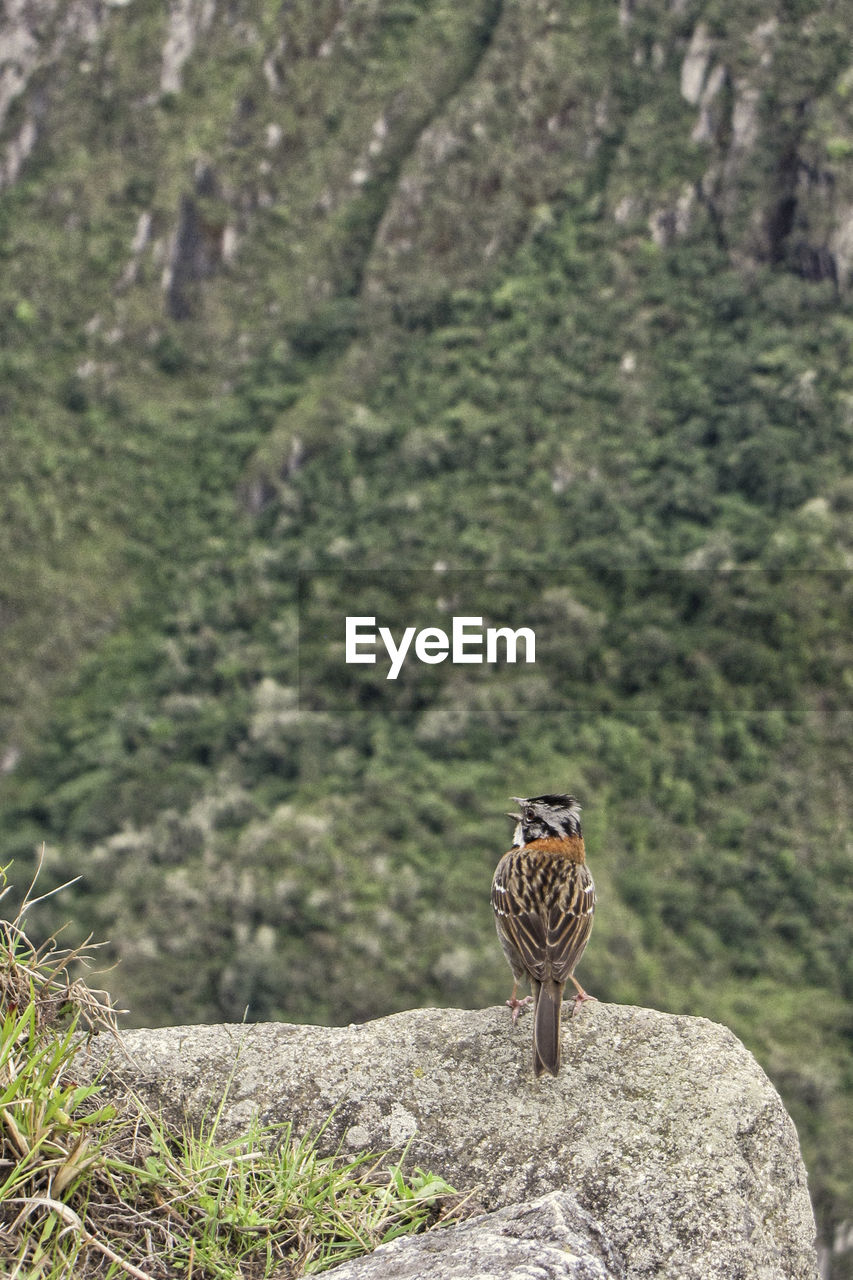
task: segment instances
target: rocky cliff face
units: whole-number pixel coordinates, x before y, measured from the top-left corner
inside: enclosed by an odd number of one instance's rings
[[[846,292],[853,277],[853,73],[844,23],[832,7],[677,3],[557,6],[546,0],[481,0],[452,15],[441,7],[362,0],[266,8],[256,0],[181,0],[164,9],[141,0],[105,4],[31,0],[7,5],[0,33],[0,188],[31,180],[21,217],[43,219],[37,261],[23,265],[22,290],[50,295],[53,281],[64,281],[63,298],[51,304],[57,332],[77,331],[81,348],[75,376],[104,391],[151,356],[169,370],[181,362],[169,321],[193,328],[192,339],[221,351],[224,371],[259,354],[259,328],[272,323],[302,351],[345,351],[364,320],[373,342],[353,346],[331,385],[332,399],[359,397],[384,368],[394,334],[439,318],[453,292],[463,290],[570,207],[609,226],[615,240],[664,245],[714,238],[745,274],[767,262]],[[328,437],[327,413],[311,386],[259,449],[243,495],[250,511],[262,507],[296,456]]]
[[[255,1113],[265,1121],[293,1120],[298,1131],[317,1129],[331,1117],[323,1139],[330,1149],[408,1149],[408,1158],[477,1196],[490,1214],[464,1227],[395,1246],[341,1269],[346,1277],[421,1277],[476,1274],[503,1276],[535,1258],[547,1275],[642,1280],[815,1280],[814,1226],[796,1132],[769,1080],[728,1029],[699,1019],[595,1003],[566,1022],[563,1069],[557,1079],[535,1080],[531,1068],[529,1017],[512,1027],[507,1010],[416,1010],[347,1029],[283,1025],[181,1027],[127,1034],[128,1060],[114,1052],[115,1088],[125,1079],[174,1122],[198,1122],[225,1093],[224,1130],[237,1133]],[[566,1255],[573,1252],[585,1265],[572,1270]]]
[[[148,172],[164,178],[171,165],[205,153],[224,179],[229,218],[249,240],[263,236],[265,218],[252,213],[286,204],[297,240],[333,230],[341,216],[368,219],[357,254],[370,291],[398,295],[435,279],[437,266],[449,282],[461,283],[511,245],[557,200],[598,186],[612,218],[665,242],[684,235],[706,218],[741,261],[788,261],[792,270],[849,286],[853,255],[853,165],[851,161],[851,60],[840,18],[831,6],[716,5],[662,0],[600,13],[588,4],[567,11],[544,0],[481,0],[455,30],[413,4],[339,3],[285,7],[272,21],[253,0],[223,7],[214,0],[182,0],[161,11],[141,1],[19,0],[6,6],[0,33],[0,183],[15,182],[27,157],[49,155],[72,100],[78,135],[95,127],[104,102],[129,97],[139,132],[151,132]],[[320,63],[331,84],[396,51],[410,74],[399,79],[382,74],[347,102],[326,91],[304,92],[306,67]],[[193,139],[170,137],[159,127],[160,113],[196,94],[210,124]],[[89,140],[93,153],[110,151],[129,177],[140,167],[140,140],[110,136]],[[309,289],[333,293],[343,280],[317,278]],[[163,230],[179,240],[180,203]],[[204,81],[220,82],[216,97],[200,90]]]

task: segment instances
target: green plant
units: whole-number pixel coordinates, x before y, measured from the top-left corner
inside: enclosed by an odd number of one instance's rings
[[[247,1273],[269,1276],[288,1263],[296,1274],[312,1274],[364,1253],[397,1236],[424,1229],[444,1214],[443,1206],[459,1199],[445,1182],[416,1168],[411,1176],[403,1173],[403,1156],[386,1166],[387,1155],[360,1154],[353,1158],[320,1154],[321,1134],[296,1136],[290,1124],[251,1127],[245,1135],[230,1140],[218,1137],[221,1104],[208,1127],[172,1135],[145,1112],[150,1149],[142,1164],[110,1159],[110,1174],[133,1187],[139,1204],[149,1200],[148,1219],[172,1274],[192,1273],[227,1280]]]
[[[88,1079],[80,1055],[90,1035],[100,1029],[117,1036],[114,1011],[107,996],[70,977],[70,968],[85,959],[84,951],[60,951],[53,941],[38,949],[30,943],[23,927],[24,914],[37,901],[28,894],[14,919],[0,924],[0,1261],[11,1277],[67,1280],[128,1274],[138,1280],[170,1280],[185,1276],[203,1280],[229,1280],[315,1273],[405,1233],[422,1230],[458,1210],[459,1198],[445,1182],[419,1169],[404,1174],[405,1151],[397,1157],[364,1153],[351,1157],[320,1152],[323,1133],[297,1136],[289,1123],[263,1127],[254,1122],[243,1137],[224,1139],[218,1134],[227,1092],[207,1124],[174,1134],[131,1093],[117,1103],[106,1101],[103,1078]]]

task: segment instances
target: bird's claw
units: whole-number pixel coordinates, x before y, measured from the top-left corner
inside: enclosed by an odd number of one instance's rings
[[[571,1009],[570,1014],[573,1017],[577,1011],[579,1005],[589,1001],[597,1002],[597,998],[588,994],[584,990],[579,988],[577,993],[574,998]]]
[[[533,996],[527,996],[520,1000],[513,995],[505,1003],[512,1011],[512,1025],[516,1024],[521,1010],[529,1004],[533,1002]]]

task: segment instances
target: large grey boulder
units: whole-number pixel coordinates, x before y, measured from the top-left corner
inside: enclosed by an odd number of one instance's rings
[[[524,1204],[555,1191],[568,1191],[594,1219],[625,1264],[627,1280],[816,1280],[814,1224],[795,1128],[764,1072],[730,1030],[702,1019],[594,1002],[563,1022],[563,1067],[558,1078],[532,1076],[530,1017],[512,1027],[505,1007],[474,1011],[420,1009],[345,1028],[273,1024],[183,1027],[127,1032],[128,1060],[113,1052],[113,1069],[171,1119],[197,1121],[228,1091],[222,1119],[227,1133],[242,1130],[254,1112],[264,1121],[293,1120],[297,1130],[316,1129],[333,1115],[323,1139],[330,1149],[399,1148],[411,1139],[408,1159],[444,1177],[459,1190],[477,1189],[478,1200],[489,1210]],[[443,1273],[392,1270],[386,1276]]]

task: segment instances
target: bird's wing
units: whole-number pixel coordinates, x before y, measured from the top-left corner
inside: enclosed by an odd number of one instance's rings
[[[525,889],[526,879],[519,873],[520,851],[514,849],[503,857],[496,870],[492,886],[491,900],[500,932],[517,952],[523,967],[530,976],[539,981],[545,978],[547,949],[546,929],[542,913],[530,903]]]
[[[549,909],[546,943],[547,965],[551,975],[558,982],[565,983],[573,972],[583,953],[591,933],[595,903],[595,890],[592,877],[585,863],[573,864],[572,873],[565,880],[557,900]]]

